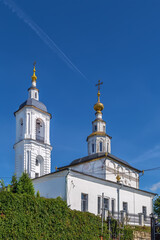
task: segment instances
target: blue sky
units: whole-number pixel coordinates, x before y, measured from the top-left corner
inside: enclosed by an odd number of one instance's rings
[[[104,105],[103,118],[107,123],[107,133],[112,136],[112,154],[124,159],[138,169],[148,169],[160,166],[160,53],[160,1],[134,0],[93,1],[78,0],[38,1],[0,0],[0,77],[1,81],[0,96],[1,107],[0,122],[0,130],[1,134],[0,143],[0,175],[7,183],[14,172],[14,154],[13,145],[15,141],[15,121],[13,112],[17,110],[20,104],[27,99],[27,90],[31,83],[31,78],[34,60],[36,62],[37,86],[40,91],[40,100],[45,103],[49,111],[53,116],[51,123],[51,142],[53,147],[52,156],[52,171],[57,167],[68,164],[73,160],[87,155],[87,147],[86,138],[91,132],[91,122],[95,119],[93,107],[97,100],[97,90],[95,86],[99,78],[104,82],[101,92],[101,100]],[[145,172],[140,182],[141,188],[160,193],[160,170]]]

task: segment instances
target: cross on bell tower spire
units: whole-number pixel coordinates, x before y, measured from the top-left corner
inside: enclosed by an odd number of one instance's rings
[[[98,84],[94,85],[97,87],[98,85],[98,94],[97,92],[98,97],[98,101],[94,106],[94,110],[98,113],[102,113],[100,112],[104,109],[104,105],[100,102],[100,85],[101,85],[104,83],[99,81],[101,80],[98,80]]]
[[[98,86],[98,91],[100,91],[100,85],[102,85],[104,83],[99,81],[101,80],[98,80],[98,84],[97,84],[94,86]]]

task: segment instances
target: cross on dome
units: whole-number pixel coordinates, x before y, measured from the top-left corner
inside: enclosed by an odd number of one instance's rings
[[[98,86],[98,91],[97,96],[98,94],[98,101],[94,106],[94,110],[98,113],[102,113],[100,112],[104,109],[104,105],[100,102],[100,85],[101,85],[104,83],[99,81],[101,80],[98,80],[98,84],[94,85],[97,86]]]
[[[104,83],[99,81],[101,80],[98,80],[98,84],[97,84],[94,86],[98,86],[98,91],[100,91],[100,85],[102,85]]]

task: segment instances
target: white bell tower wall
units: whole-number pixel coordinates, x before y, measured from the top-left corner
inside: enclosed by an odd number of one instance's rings
[[[52,147],[50,144],[50,124],[51,114],[47,112],[47,108],[43,103],[39,102],[39,91],[36,87],[36,81],[37,77],[35,75],[35,66],[34,71],[32,78],[32,87],[28,89],[29,93],[28,100],[23,103],[15,113],[16,121],[16,140],[14,145],[15,153],[15,170],[17,177],[21,176],[23,172],[27,172],[31,178],[38,177],[47,174],[51,172],[51,153]]]

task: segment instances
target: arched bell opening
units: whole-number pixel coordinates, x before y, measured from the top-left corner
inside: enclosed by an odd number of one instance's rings
[[[36,122],[36,140],[43,142],[44,142],[44,123],[42,119],[37,119]]]
[[[23,135],[23,119],[21,118],[19,122],[19,135],[20,141],[22,139]]]
[[[38,155],[36,158],[35,167],[35,178],[39,177],[43,175],[44,175],[44,160],[42,156]]]

